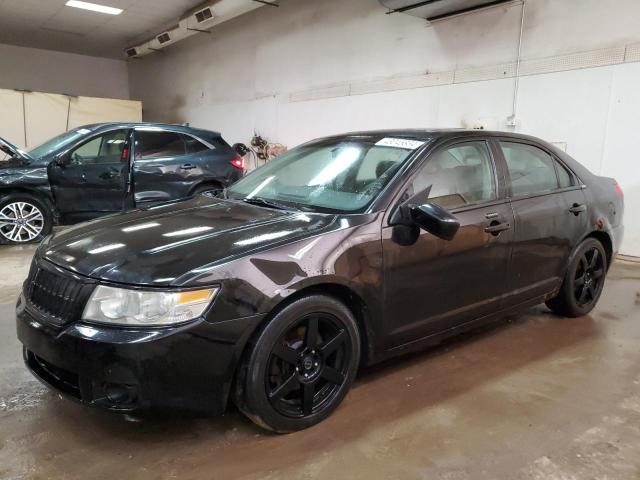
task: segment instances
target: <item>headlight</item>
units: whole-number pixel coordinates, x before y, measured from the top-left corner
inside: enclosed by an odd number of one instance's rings
[[[94,291],[85,307],[82,318],[86,320],[109,324],[143,326],[165,326],[185,322],[196,318],[203,314],[215,297],[219,289],[217,287],[206,289],[177,292],[171,291],[149,291],[124,289],[105,286],[98,286]]]

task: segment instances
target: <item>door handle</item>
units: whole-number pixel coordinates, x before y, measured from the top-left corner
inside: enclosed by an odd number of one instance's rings
[[[102,179],[110,179],[115,178],[120,176],[120,172],[104,172],[98,176]]]
[[[573,213],[576,216],[583,212],[586,212],[587,208],[586,206],[587,205],[574,203],[570,209],[569,207],[569,212]]]
[[[507,230],[511,228],[510,224],[505,222],[502,223],[495,221],[488,226],[484,228],[484,231],[491,234],[495,236],[497,236],[503,231]]]
[[[186,170],[195,169],[196,167],[195,165],[187,163],[188,164],[183,164],[180,168],[184,170]]]

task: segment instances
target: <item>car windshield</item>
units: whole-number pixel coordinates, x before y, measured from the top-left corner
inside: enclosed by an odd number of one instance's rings
[[[323,140],[303,145],[287,152],[251,173],[229,188],[226,193],[228,198],[259,202],[266,206],[288,206],[305,210],[354,213],[364,211],[405,161],[419,148],[427,142],[423,139],[397,137],[367,136],[362,135]]]
[[[85,128],[79,128],[70,130],[55,137],[30,150],[28,153],[33,158],[38,159],[48,155],[81,138],[91,132],[92,130]]]

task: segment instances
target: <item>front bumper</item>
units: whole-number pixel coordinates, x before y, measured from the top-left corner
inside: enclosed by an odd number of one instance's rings
[[[215,323],[199,320],[184,326],[158,329],[131,329],[83,324],[78,322],[58,327],[49,324],[21,298],[17,306],[17,334],[24,347],[25,363],[32,373],[44,383],[68,397],[88,405],[119,411],[128,411],[155,408],[174,408],[203,411],[213,414],[222,414],[225,409],[235,370],[248,337],[264,316],[260,315]]]

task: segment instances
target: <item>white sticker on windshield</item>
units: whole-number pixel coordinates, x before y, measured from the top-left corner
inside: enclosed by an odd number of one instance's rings
[[[82,129],[82,128],[77,130],[77,133],[82,134],[87,134],[91,132],[91,131],[87,129]]]
[[[408,139],[387,137],[379,141],[374,145],[378,146],[382,146],[405,149],[414,150],[424,145],[425,141],[420,141]]]

